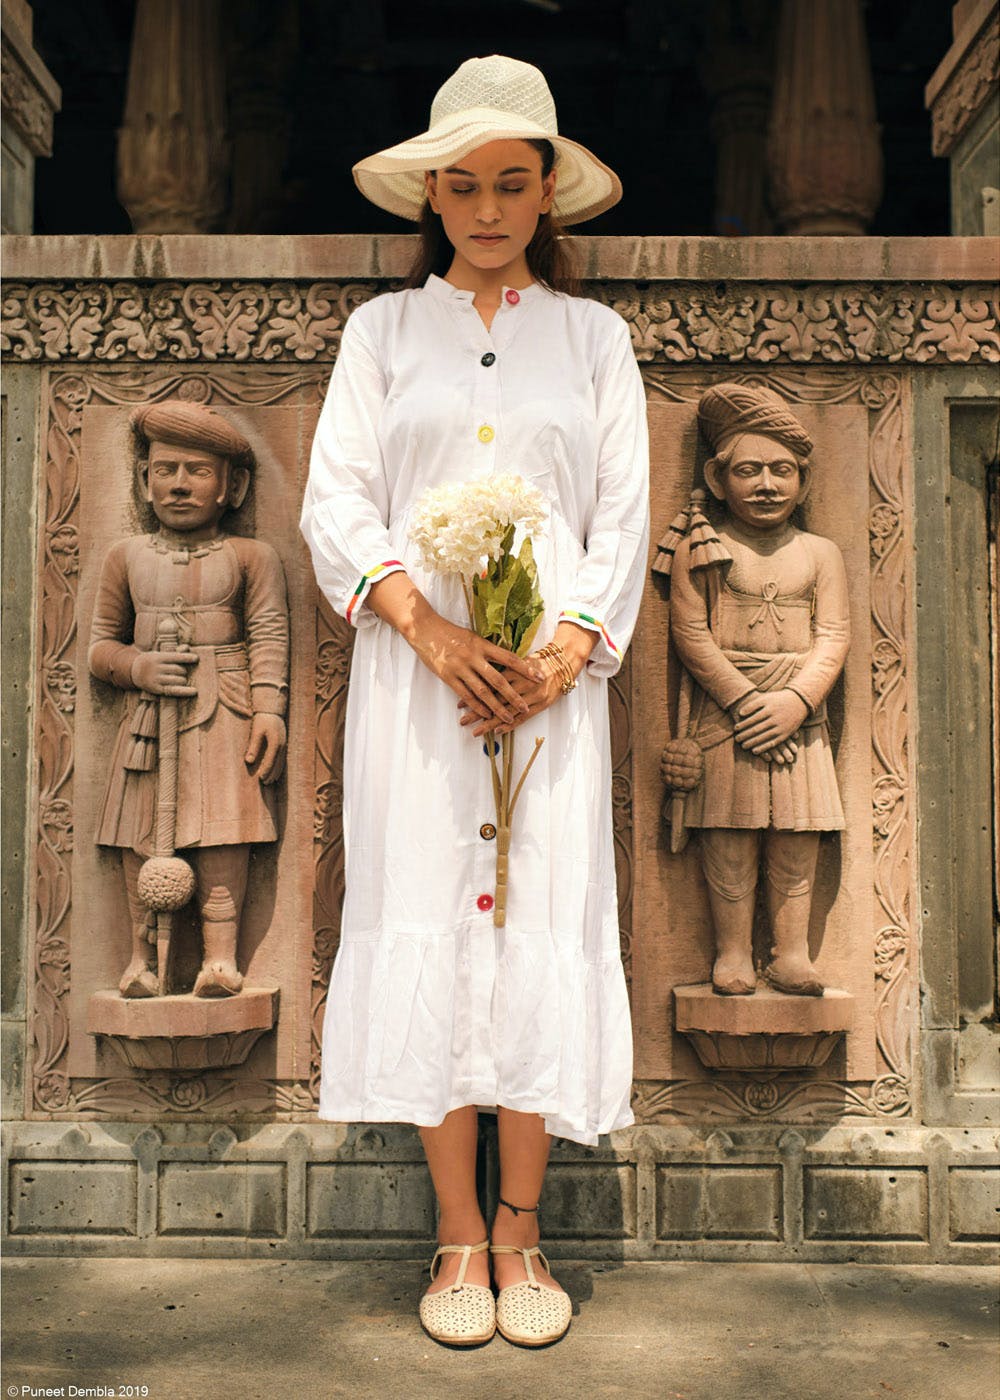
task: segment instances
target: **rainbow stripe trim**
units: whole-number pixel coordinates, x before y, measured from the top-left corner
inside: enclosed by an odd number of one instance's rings
[[[356,588],[346,611],[346,620],[350,623],[352,619],[352,614],[359,600],[366,594],[372,583],[378,580],[382,574],[406,568],[400,560],[390,560],[382,563],[362,576]]]
[[[587,624],[593,629],[599,631],[606,645],[615,656],[621,659],[621,652],[614,643],[600,620],[590,615],[577,610],[564,610],[559,614],[559,619],[575,620]]]

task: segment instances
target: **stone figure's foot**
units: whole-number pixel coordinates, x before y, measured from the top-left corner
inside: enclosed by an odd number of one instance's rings
[[[718,957],[713,967],[712,979],[713,990],[719,995],[750,995],[755,992],[757,980],[752,957],[746,955],[740,956],[731,954]]]
[[[160,985],[155,969],[140,959],[134,959],[127,967],[119,983],[119,990],[122,996],[132,998],[157,996],[160,992]]]
[[[232,960],[217,960],[206,961],[199,972],[192,991],[195,996],[214,997],[233,995],[239,992],[243,985],[243,978]]]
[[[787,994],[811,996],[823,996],[824,986],[814,966],[806,955],[798,957],[786,955],[774,959],[764,972],[765,981],[776,990]]]

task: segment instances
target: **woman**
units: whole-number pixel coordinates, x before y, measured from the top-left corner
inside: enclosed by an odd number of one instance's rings
[[[618,944],[606,679],[617,671],[634,626],[646,560],[648,455],[643,391],[625,323],[604,305],[565,294],[569,281],[556,216],[580,222],[620,199],[618,178],[583,148],[558,135],[552,98],[539,70],[495,55],[465,62],[436,95],[429,132],[358,163],[357,185],[374,203],[421,223],[422,247],[407,290],[378,297],[357,308],[347,324],[315,440],[302,520],[320,586],[334,608],[357,628],[346,719],[344,816],[347,883],[340,948],[333,968],[324,1022],[320,1117],[337,1121],[407,1121],[419,1126],[439,1206],[439,1242],[419,1315],[430,1336],[455,1345],[487,1341],[497,1326],[511,1341],[538,1346],[565,1333],[571,1306],[538,1250],[537,1206],[553,1134],[594,1145],[599,1135],[630,1124],[631,1032]],[[411,512],[427,487],[507,472],[520,474],[544,493],[550,517],[535,545],[545,611],[536,646],[554,642],[562,655],[520,659],[471,633],[460,582],[424,571],[407,536]],[[506,926],[493,928],[495,829],[487,746],[501,730],[517,730],[522,762],[537,735],[545,740],[520,798],[512,838]],[[474,1183],[478,1106],[497,1108],[501,1201],[488,1241]],[[500,1296],[494,1307],[487,1246]]]

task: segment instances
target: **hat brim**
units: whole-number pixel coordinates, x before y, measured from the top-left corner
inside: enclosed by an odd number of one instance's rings
[[[553,211],[563,223],[574,224],[594,217],[617,203],[622,197],[622,185],[617,175],[581,144],[552,133],[526,119],[489,108],[472,108],[449,115],[424,133],[375,154],[357,163],[353,168],[354,181],[364,196],[380,207],[409,220],[418,221],[426,198],[424,172],[446,167],[488,142],[505,139],[544,140],[551,142],[557,153],[557,183]]]

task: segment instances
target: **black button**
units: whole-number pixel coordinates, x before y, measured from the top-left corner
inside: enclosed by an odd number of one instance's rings
[[[481,364],[485,367],[489,367],[493,365],[496,359],[496,355],[492,352],[486,352],[481,358]]]

